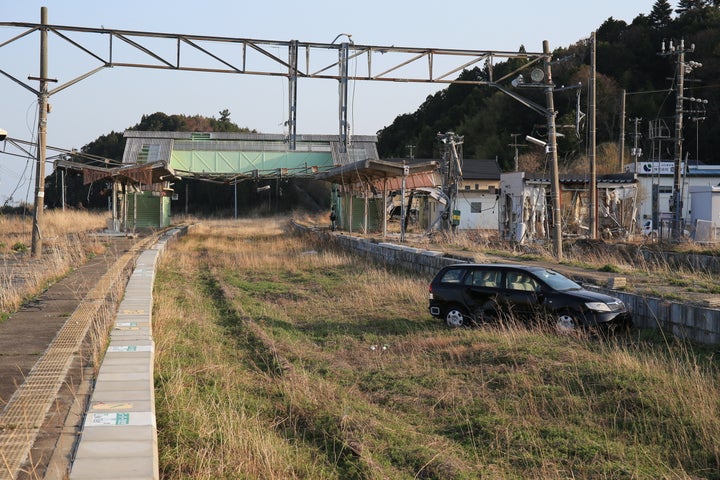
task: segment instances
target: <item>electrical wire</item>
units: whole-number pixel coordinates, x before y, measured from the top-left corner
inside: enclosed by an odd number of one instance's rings
[[[31,162],[35,159],[31,156],[27,156],[23,171],[14,187],[4,203],[2,207],[7,207],[12,200],[15,194],[25,183],[26,175],[28,170],[28,166],[31,165],[30,179],[32,179],[35,165]],[[35,129],[37,125],[37,121],[39,113],[39,106],[37,102],[32,102],[28,107],[26,111],[26,121],[27,123],[28,113],[33,106],[35,107],[34,122],[26,125],[31,137],[31,141],[36,141],[36,133]],[[32,181],[28,181],[28,189],[25,198],[25,204],[29,203],[31,184],[32,186]],[[36,145],[34,142],[32,146]]]

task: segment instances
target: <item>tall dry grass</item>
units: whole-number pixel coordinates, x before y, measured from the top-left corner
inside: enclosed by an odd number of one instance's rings
[[[105,246],[102,240],[92,234],[103,229],[108,214],[95,212],[50,210],[44,213],[41,233],[43,248],[42,255],[34,259],[30,255],[32,235],[32,217],[0,215],[0,319],[17,309],[26,300],[39,293],[51,282],[84,263],[87,259],[104,251]]]
[[[638,337],[603,341],[583,336],[561,336],[512,324],[502,328],[449,330],[427,315],[427,280],[388,271],[287,235],[279,220],[212,222],[195,229],[164,256],[156,279],[155,318],[157,404],[162,478],[719,478],[720,450],[715,439],[720,438],[720,378],[716,361],[682,342],[642,340]]]

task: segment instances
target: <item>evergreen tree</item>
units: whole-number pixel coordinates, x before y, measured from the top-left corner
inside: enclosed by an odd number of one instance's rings
[[[653,26],[659,29],[662,29],[668,26],[671,22],[672,7],[668,0],[657,0],[655,3],[649,16],[650,21]]]
[[[708,5],[708,0],[681,0],[678,2],[678,6],[675,11],[681,15],[694,10],[700,10]]]

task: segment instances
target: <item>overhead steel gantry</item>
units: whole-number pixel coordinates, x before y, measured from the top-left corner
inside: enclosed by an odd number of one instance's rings
[[[348,120],[348,82],[357,80],[414,83],[484,85],[496,87],[547,118],[549,131],[548,152],[552,154],[556,173],[557,157],[555,131],[555,112],[552,100],[551,55],[546,41],[542,53],[480,50],[361,45],[353,43],[349,34],[339,34],[332,43],[266,40],[232,37],[195,35],[56,25],[48,24],[46,7],[41,8],[41,24],[21,22],[0,22],[0,27],[24,29],[20,33],[0,43],[0,49],[34,33],[39,33],[41,48],[40,76],[27,78],[41,83],[37,89],[0,66],[0,73],[38,96],[41,114],[39,122],[38,177],[44,177],[44,139],[48,98],[106,68],[123,67],[233,74],[244,74],[287,77],[289,90],[288,143],[291,150],[295,147],[297,120],[297,83],[299,78],[330,79],[339,81],[339,133],[341,145],[346,147],[350,139],[350,128]],[[47,39],[49,33],[79,50],[98,65],[84,73],[49,90],[48,83],[58,81],[49,77],[47,59]],[[545,87],[547,107],[540,106],[501,86],[516,78],[520,72],[539,65],[544,76],[539,86]],[[522,66],[498,78],[494,76],[494,65],[497,60],[525,59]],[[485,62],[484,77],[475,79],[457,79],[458,71]],[[42,210],[44,192],[41,180],[37,185],[35,211]],[[99,47],[96,42],[88,42],[87,33],[107,38],[105,47]],[[559,221],[555,227],[557,256],[562,257]],[[118,44],[128,47],[139,59],[124,56],[118,50]],[[37,226],[33,228],[33,255],[39,254],[39,240],[35,240]],[[164,51],[157,45],[152,42],[162,42]],[[299,60],[304,50],[304,64]],[[559,199],[554,209],[559,211]],[[347,41],[336,43],[342,37]],[[353,60],[353,72],[349,67]]]
[[[290,148],[294,146],[297,122],[297,80],[303,78],[338,80],[339,84],[339,129],[342,142],[347,142],[349,133],[348,112],[348,82],[355,80],[416,83],[496,85],[516,76],[518,72],[542,61],[548,55],[543,53],[362,45],[353,44],[350,35],[340,34],[351,41],[327,43],[303,42],[297,40],[283,41],[214,36],[180,34],[14,22],[0,22],[0,26],[24,29],[21,33],[0,43],[0,49],[35,32],[47,32],[80,50],[99,65],[83,74],[49,90],[47,95],[53,95],[106,68],[121,67],[218,73],[275,76],[288,78],[289,115],[287,120]],[[517,70],[495,79],[492,66],[498,61],[511,58],[527,59],[527,63]],[[457,80],[457,72],[482,62],[486,62],[488,78]],[[41,92],[23,80],[9,73],[6,68],[0,68],[0,73],[37,95]],[[106,38],[101,51],[99,42],[91,42],[84,34],[95,34]],[[131,58],[119,50],[118,43],[126,46],[140,58]],[[335,52],[336,59],[327,64],[328,52]],[[312,64],[317,57],[319,68],[313,68]],[[149,45],[158,39],[162,44]],[[230,49],[223,50],[222,45],[230,45]]]

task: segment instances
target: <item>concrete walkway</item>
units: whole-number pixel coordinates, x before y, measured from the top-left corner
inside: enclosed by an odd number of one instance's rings
[[[127,237],[108,237],[108,247],[105,253],[95,257],[52,286],[0,325],[0,442],[0,479],[66,478],[69,463],[80,425],[79,421],[88,398],[90,381],[96,367],[96,352],[89,334],[111,321],[121,293],[138,252],[133,250],[140,240]]]

